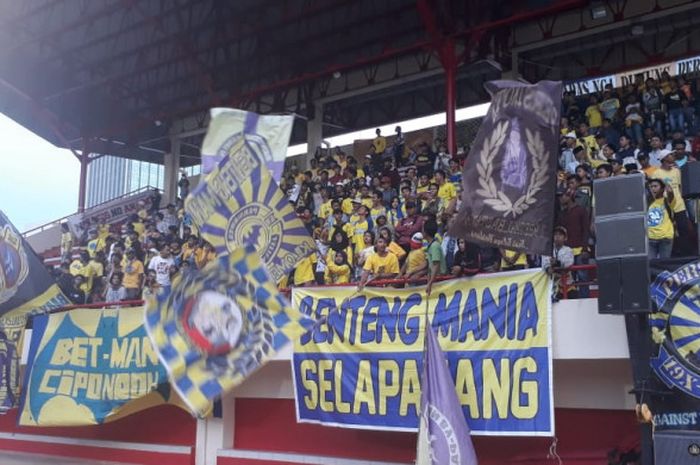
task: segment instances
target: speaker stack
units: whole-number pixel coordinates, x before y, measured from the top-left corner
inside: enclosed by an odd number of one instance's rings
[[[646,217],[647,212],[645,179],[643,173],[594,180],[595,209],[596,257],[599,293],[599,314],[649,313],[651,309],[649,290],[650,275],[648,256]]]
[[[691,162],[685,164],[681,169],[681,180],[682,196],[685,198],[700,198],[700,162]]]

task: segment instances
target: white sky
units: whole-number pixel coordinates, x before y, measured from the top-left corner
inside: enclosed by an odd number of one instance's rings
[[[77,206],[80,167],[77,159],[67,149],[60,149],[23,127],[4,115],[0,113],[0,208],[21,232],[78,211]]]

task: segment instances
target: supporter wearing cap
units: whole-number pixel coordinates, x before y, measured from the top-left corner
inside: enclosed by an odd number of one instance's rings
[[[427,273],[428,263],[425,249],[423,247],[423,234],[420,232],[416,232],[411,238],[409,244],[410,250],[404,263],[401,269],[400,276],[409,279],[413,279],[425,276]]]
[[[576,161],[573,150],[576,146],[576,134],[572,131],[566,134],[565,139],[564,147],[559,158],[559,164],[560,168],[566,170],[570,163],[572,163]]]

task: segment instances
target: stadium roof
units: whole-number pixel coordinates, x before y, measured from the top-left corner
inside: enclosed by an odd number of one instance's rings
[[[262,112],[293,112],[301,116],[293,137],[298,142],[305,138],[304,118],[314,118],[314,102],[323,101],[328,132],[359,128],[444,110],[444,99],[440,47],[448,40],[454,41],[461,66],[458,74],[459,106],[484,100],[482,81],[500,77],[501,69],[510,68],[512,47],[577,32],[559,26],[581,16],[580,31],[591,28],[589,2],[574,0],[380,0],[27,0],[21,1],[1,0],[0,5],[0,111],[56,145],[80,152],[86,144],[90,151],[162,162],[162,153],[169,150],[169,134],[200,128],[206,123],[206,110],[213,106],[236,106]],[[607,5],[610,14],[598,22],[613,24],[630,16],[620,2],[592,2]],[[644,0],[652,6],[645,14],[693,2]],[[529,23],[541,31],[519,40],[514,26]],[[563,48],[552,50],[527,50],[540,63]],[[183,146],[186,155],[198,156],[197,140]],[[581,75],[591,70],[578,68]]]

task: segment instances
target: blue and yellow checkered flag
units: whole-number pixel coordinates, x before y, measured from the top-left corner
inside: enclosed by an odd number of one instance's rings
[[[220,257],[201,270],[175,279],[169,293],[166,289],[146,303],[146,328],[160,359],[168,371],[172,385],[194,414],[202,418],[206,415],[212,402],[241,383],[275,354],[279,349],[311,327],[314,322],[292,308],[287,299],[282,296],[269,276],[254,247],[247,246]]]

